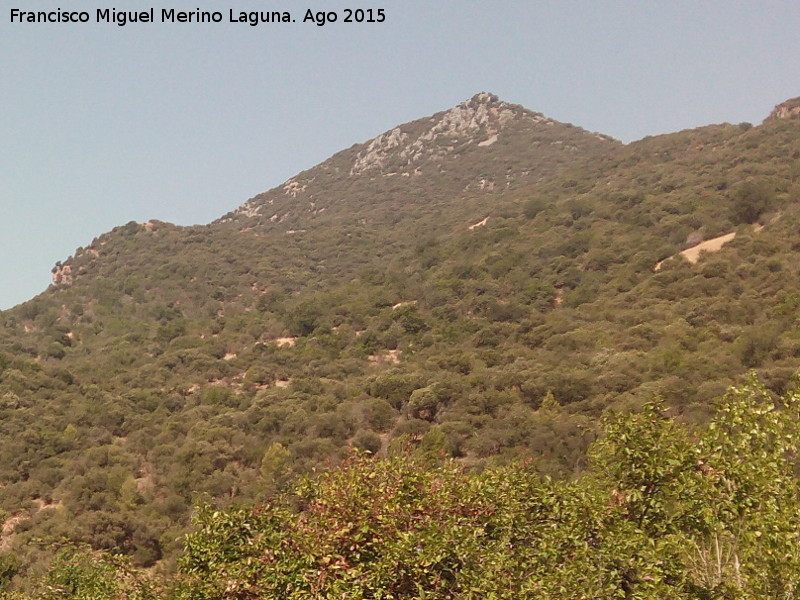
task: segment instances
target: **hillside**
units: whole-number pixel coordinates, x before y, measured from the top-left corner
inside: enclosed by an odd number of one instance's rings
[[[437,210],[452,209],[468,195],[487,201],[495,194],[552,178],[585,157],[598,156],[620,144],[607,136],[590,133],[572,125],[560,123],[518,105],[509,104],[488,93],[481,93],[454,108],[395,128],[367,142],[340,152],[321,164],[290,179],[281,186],[251,199],[215,223],[234,223],[241,229],[255,228],[262,231],[298,231],[320,226],[347,225],[357,222],[369,226],[387,227],[404,219],[416,220],[435,215]]]
[[[97,238],[54,269],[54,284],[46,293],[0,315],[0,506],[3,511],[2,556],[22,582],[52,551],[48,543],[64,538],[127,554],[138,565],[172,569],[193,503],[203,497],[220,506],[262,498],[283,489],[294,474],[331,468],[354,447],[382,456],[408,451],[427,461],[450,457],[475,471],[531,458],[535,473],[567,478],[586,467],[586,448],[597,437],[598,417],[612,410],[636,409],[656,397],[664,398],[671,415],[692,426],[710,418],[714,400],[754,369],[772,394],[785,394],[800,363],[800,259],[796,227],[800,219],[800,122],[778,110],[760,126],[720,124],[654,137],[625,145],[481,93],[459,107],[399,127],[344,151],[203,227],[180,227],[162,222],[129,223]],[[700,254],[695,264],[681,258],[680,251],[733,232],[736,236],[714,253]]]

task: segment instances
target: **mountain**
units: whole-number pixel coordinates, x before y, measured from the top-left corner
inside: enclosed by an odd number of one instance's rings
[[[281,186],[251,199],[216,222],[232,223],[241,228],[287,231],[347,222],[355,216],[366,224],[382,224],[456,202],[465,195],[477,195],[514,189],[557,175],[577,160],[600,154],[619,143],[608,137],[555,121],[517,105],[509,104],[488,93],[480,93],[454,108],[392,129],[373,139],[340,152],[321,164],[290,179]]]
[[[800,126],[790,102],[759,126],[719,124],[644,139],[627,145],[507,103],[485,93],[449,110],[409,123],[341,152],[205,226],[181,227],[162,222],[130,223],[100,236],[55,267],[49,291],[0,315],[0,506],[4,522],[0,544],[20,582],[51,554],[49,542],[64,538],[127,554],[139,565],[172,569],[193,504],[202,496],[221,506],[261,498],[279,491],[293,475],[332,468],[354,447],[383,456],[405,451],[432,461],[451,456],[474,470],[530,457],[537,472],[565,478],[585,468],[587,447],[598,434],[598,417],[663,397],[675,417],[690,424],[705,422],[720,394],[755,370],[772,394],[786,392],[800,363],[800,263],[795,225],[800,217]]]

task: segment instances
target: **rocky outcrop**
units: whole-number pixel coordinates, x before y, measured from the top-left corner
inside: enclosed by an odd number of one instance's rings
[[[407,172],[411,166],[426,159],[440,159],[451,153],[460,145],[476,142],[478,146],[485,147],[495,143],[504,126],[519,116],[546,124],[551,121],[542,115],[502,101],[496,95],[482,92],[453,108],[430,118],[431,125],[421,132],[404,131],[402,127],[398,127],[370,141],[364,150],[358,153],[350,173],[355,176],[371,171],[383,171],[392,159],[400,163],[395,166],[400,172]]]
[[[52,281],[55,286],[69,286],[75,281],[72,273],[72,267],[68,264],[62,264],[58,262],[52,271]]]
[[[766,122],[777,120],[800,120],[800,97],[791,99],[777,105],[770,114],[765,121]]]

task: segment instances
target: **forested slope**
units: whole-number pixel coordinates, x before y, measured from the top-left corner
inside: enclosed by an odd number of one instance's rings
[[[296,474],[329,469],[355,449],[381,456],[407,451],[425,461],[453,458],[472,474],[529,460],[532,473],[570,479],[587,467],[587,448],[598,437],[600,416],[662,398],[673,417],[690,425],[707,422],[715,399],[756,371],[770,394],[784,395],[800,362],[798,225],[800,208],[800,120],[774,118],[759,126],[722,124],[650,138],[624,145],[481,95],[454,110],[397,129],[407,138],[385,135],[338,155],[327,162],[207,226],[185,228],[158,222],[127,224],[97,238],[54,269],[56,282],[46,293],[0,315],[0,506],[4,512],[2,559],[21,586],[53,554],[52,543],[65,539],[128,555],[135,565],[171,570],[182,547],[191,507],[200,498],[221,506],[264,498],[283,490]],[[693,264],[680,257],[656,264],[702,241],[733,232],[734,240]],[[423,139],[421,155],[395,156]]]

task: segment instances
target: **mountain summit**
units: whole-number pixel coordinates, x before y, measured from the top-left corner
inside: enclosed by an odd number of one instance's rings
[[[482,92],[453,108],[394,128],[368,141],[338,153],[319,165],[288,180],[283,185],[251,199],[218,221],[222,223],[234,223],[242,227],[278,228],[291,231],[314,226],[331,218],[341,217],[341,197],[363,206],[370,212],[382,213],[382,198],[397,187],[396,178],[409,178],[403,187],[409,189],[399,199],[404,205],[428,203],[465,194],[500,191],[557,174],[576,159],[593,155],[619,145],[612,138],[553,120],[541,114],[501,100],[494,94]],[[392,211],[397,209],[398,197],[396,193],[391,201]]]
[[[469,100],[441,114],[430,118],[428,126],[420,128],[398,127],[370,141],[357,155],[350,174],[357,175],[373,172],[389,175],[400,173],[419,173],[419,166],[429,161],[440,161],[456,150],[455,144],[475,144],[480,147],[488,147],[496,142],[504,126],[518,117],[531,119],[535,122],[553,123],[541,115],[528,113],[524,109],[507,104],[494,95],[484,92],[475,95]],[[391,165],[396,169],[387,174],[386,169]]]
[[[429,120],[398,127],[377,137],[366,144],[366,148],[358,152],[350,174],[357,175],[375,172],[388,176],[399,174],[419,174],[424,163],[440,162],[453,153],[459,145],[463,148],[472,145],[483,148],[493,145],[509,124],[520,119],[551,126],[556,122],[538,113],[531,112],[518,105],[512,105],[500,100],[497,96],[483,91],[453,108],[433,116]],[[419,123],[422,127],[412,127]]]

